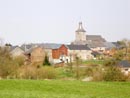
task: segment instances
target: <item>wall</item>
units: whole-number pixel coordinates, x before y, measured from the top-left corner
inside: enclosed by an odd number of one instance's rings
[[[88,60],[93,58],[93,55],[90,53],[93,51],[89,50],[69,50],[68,53],[69,55],[68,56],[72,59],[70,60],[74,61],[77,55],[80,59],[84,60]]]
[[[38,62],[43,63],[43,62],[45,58],[45,52],[43,48],[39,47],[36,48],[35,47],[31,53],[31,63],[37,63]]]

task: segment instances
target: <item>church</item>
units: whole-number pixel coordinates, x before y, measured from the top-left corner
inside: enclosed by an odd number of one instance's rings
[[[106,43],[108,42],[100,35],[86,35],[86,30],[83,28],[82,23],[83,22],[79,22],[79,26],[77,30],[75,32],[75,40],[70,44],[77,45],[86,45],[90,48],[94,50],[95,49],[105,50],[103,49],[106,47],[105,44]]]

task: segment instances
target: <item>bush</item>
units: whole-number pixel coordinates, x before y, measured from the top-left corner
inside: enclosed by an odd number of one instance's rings
[[[7,61],[7,62],[1,65],[0,66],[0,77],[3,78],[15,78],[16,76],[17,71],[18,67],[13,61]]]
[[[93,69],[93,71],[92,78],[93,76],[93,81],[103,81],[103,72],[102,68],[98,67],[97,67]]]
[[[57,74],[56,70],[52,67],[42,67],[38,68],[35,66],[30,66],[32,65],[28,66],[23,66],[20,68],[19,68],[17,77],[23,79],[55,79],[57,75]]]
[[[24,57],[20,56],[16,57],[12,60],[19,66],[25,65],[24,64],[25,60]]]
[[[36,70],[37,71],[35,66],[27,65],[29,66],[23,66],[19,67],[18,71],[17,72],[17,78],[22,79],[36,79],[37,78],[36,74]]]
[[[36,78],[41,79],[55,79],[57,77],[57,73],[55,69],[56,68],[50,67],[45,66],[47,67],[42,67],[42,68],[37,70],[37,75],[38,77]]]
[[[18,67],[16,62],[14,61],[13,60],[10,55],[8,48],[4,47],[0,47],[0,77],[3,78],[8,78],[6,77],[11,78],[15,77],[15,73],[16,73]]]
[[[112,67],[107,67],[104,73],[103,79],[106,81],[126,81],[127,79],[127,78],[124,74],[124,72],[123,74],[119,68],[115,66],[110,66]]]
[[[45,56],[45,59],[43,65],[46,66],[46,65],[49,66],[51,65],[47,56]]]

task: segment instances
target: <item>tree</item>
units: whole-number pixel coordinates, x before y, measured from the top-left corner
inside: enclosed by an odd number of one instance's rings
[[[51,64],[50,63],[47,55],[45,55],[45,59],[43,65],[46,65],[50,66]]]
[[[119,44],[124,48],[125,48],[125,54],[127,57],[128,49],[129,47],[130,49],[130,41],[127,39],[123,39],[122,41],[118,41]]]
[[[9,50],[5,47],[0,47],[0,77],[5,77],[9,75],[10,73],[11,68],[10,65],[12,65],[12,60],[10,56]]]

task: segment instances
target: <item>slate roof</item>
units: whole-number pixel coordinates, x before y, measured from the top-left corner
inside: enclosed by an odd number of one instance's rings
[[[25,50],[25,54],[30,54],[33,50],[35,48],[31,48],[26,51]]]
[[[124,47],[124,45],[122,45],[117,42],[113,42],[111,43],[115,45],[117,49],[120,49]]]
[[[118,65],[118,66],[125,67],[130,67],[130,62],[127,60],[123,60],[119,62]]]
[[[104,46],[105,45],[107,49],[115,48],[116,46],[111,42],[104,42]]]
[[[10,46],[9,50],[11,51],[15,49],[15,48],[19,46]]]
[[[67,47],[71,50],[92,50],[86,45],[67,45]]]
[[[25,44],[27,45],[23,44],[21,47],[21,49],[25,50],[23,51],[27,50],[25,51],[31,50],[32,47],[33,49],[36,45],[38,47],[39,46],[45,49],[55,49],[59,48],[62,44],[48,43],[37,43],[35,44]]]
[[[106,42],[106,41],[104,38],[103,39],[101,35],[86,35],[86,40],[91,41],[97,41],[102,42]]]
[[[88,47],[92,48],[101,47],[105,47],[104,43],[102,42],[97,42],[99,41],[96,42],[92,42],[88,43]]]
[[[41,46],[45,48],[46,49],[58,49],[62,44],[49,43],[43,43],[38,45]]]
[[[19,48],[24,51],[21,47],[17,46],[11,46],[9,49],[9,51],[13,51],[15,48]]]
[[[23,44],[20,48],[25,51],[30,49],[35,45],[33,44]]]

